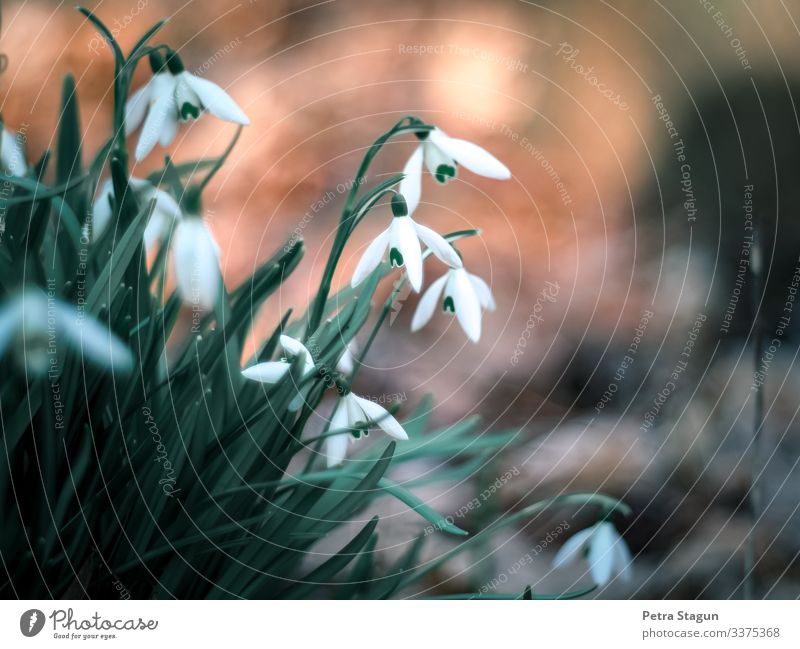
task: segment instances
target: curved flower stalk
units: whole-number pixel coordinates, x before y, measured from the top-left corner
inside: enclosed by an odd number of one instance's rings
[[[63,343],[66,349],[80,354],[83,359],[99,367],[114,371],[126,371],[131,369],[134,360],[130,351],[106,326],[72,305],[58,299],[36,287],[27,287],[0,309],[0,358],[12,346],[29,373],[35,376],[43,376],[55,365]]]
[[[213,310],[222,291],[222,278],[219,266],[220,249],[212,234],[203,219],[196,215],[185,215],[179,222],[175,229],[172,245],[173,260],[177,287],[184,302],[205,311]]]
[[[331,427],[334,431],[347,429],[351,431],[332,435],[327,438],[325,451],[327,464],[329,468],[340,464],[345,458],[348,445],[360,434],[360,430],[367,426],[377,426],[392,438],[403,441],[408,440],[408,435],[401,425],[388,411],[378,404],[368,399],[349,392],[340,399],[333,412],[331,419]]]
[[[423,164],[439,184],[445,184],[456,177],[458,164],[477,174],[490,178],[503,180],[511,178],[511,174],[508,168],[483,148],[465,140],[453,138],[447,135],[438,126],[430,130],[421,131],[416,134],[421,142],[407,162],[403,170],[405,176],[400,185],[400,192],[406,197],[409,212],[413,213],[420,201]]]
[[[165,60],[156,50],[149,55],[153,77],[141,88],[132,94],[125,106],[125,135],[131,134],[144,122],[135,153],[136,161],[142,161],[156,145],[169,146],[177,133],[179,122],[197,118],[206,111],[223,120],[248,126],[249,120],[240,107],[222,88],[210,81],[201,78],[186,71],[178,54],[169,49]]]
[[[472,342],[478,342],[481,334],[482,309],[494,311],[496,306],[490,287],[483,279],[470,273],[463,267],[450,269],[447,273],[432,283],[422,296],[412,320],[411,331],[416,332],[428,323],[433,316],[436,306],[443,294],[442,310],[455,315],[464,331]]]
[[[0,145],[0,165],[5,173],[15,176],[24,176],[28,169],[25,156],[25,151],[19,136],[14,134],[4,127],[2,130]]]
[[[390,261],[392,267],[401,267],[405,266],[409,281],[414,291],[419,292],[423,281],[423,267],[420,241],[426,244],[437,257],[447,265],[457,268],[462,267],[462,261],[453,247],[440,235],[431,229],[418,223],[411,218],[406,201],[402,195],[396,193],[392,199],[393,220],[390,226],[370,243],[360,260],[353,274],[351,285],[356,288],[381,262],[388,247]]]
[[[154,245],[166,237],[174,223],[178,221],[182,215],[180,207],[173,197],[167,192],[159,189],[146,180],[129,176],[128,183],[141,202],[148,202],[154,199],[155,203],[143,236],[146,249],[151,250]],[[113,214],[114,191],[113,182],[110,177],[103,184],[93,206],[92,229],[92,236],[96,240],[102,235],[111,221]]]
[[[618,576],[625,581],[629,581],[631,577],[632,556],[627,545],[612,523],[605,521],[601,521],[590,527],[576,533],[560,548],[553,561],[553,567],[558,568],[572,563],[580,557],[584,555],[589,564],[589,570],[594,582],[600,586],[604,586]]]

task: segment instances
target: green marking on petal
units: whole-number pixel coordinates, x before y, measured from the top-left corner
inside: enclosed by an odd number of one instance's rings
[[[198,118],[200,114],[200,108],[188,102],[184,102],[181,107],[180,113],[183,120],[187,120],[190,117],[194,119]]]
[[[455,313],[455,304],[453,298],[450,296],[446,296],[443,303],[443,310],[452,312],[450,313]]]
[[[397,248],[391,248],[389,254],[389,258],[390,262],[393,267],[399,267],[403,266],[404,262],[403,256]]]
[[[448,181],[456,176],[456,170],[454,166],[443,164],[437,166],[435,175],[434,176],[437,181],[442,184],[446,184]]]

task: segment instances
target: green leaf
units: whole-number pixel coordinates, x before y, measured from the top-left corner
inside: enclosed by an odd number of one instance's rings
[[[361,551],[369,541],[378,523],[379,518],[375,516],[364,526],[360,532],[335,555],[327,560],[317,568],[300,579],[296,585],[287,589],[281,594],[281,598],[292,599],[300,599],[313,593],[319,585],[324,585],[350,563]]]
[[[61,113],[58,125],[58,137],[56,155],[56,183],[68,185],[75,177],[82,177],[81,146],[82,136],[76,90],[73,76],[69,74],[63,79]],[[83,213],[85,201],[81,199],[83,193],[80,187],[73,187],[64,198],[77,214]]]

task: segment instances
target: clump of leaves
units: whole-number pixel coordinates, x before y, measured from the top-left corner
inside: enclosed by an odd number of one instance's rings
[[[212,312],[204,314],[189,335],[176,329],[182,301],[177,293],[166,294],[167,245],[148,263],[142,236],[155,204],[131,189],[124,125],[125,104],[133,71],[141,60],[167,46],[149,44],[163,23],[155,24],[126,57],[108,29],[91,12],[81,10],[107,40],[115,60],[113,132],[91,159],[84,152],[75,83],[66,77],[54,156],[48,152],[22,176],[1,174],[0,210],[5,226],[0,247],[0,293],[6,306],[20,294],[42,291],[49,305],[64,304],[101,326],[128,349],[133,363],[92,363],[86,355],[89,340],[67,346],[56,328],[35,339],[28,319],[0,359],[0,423],[0,514],[2,518],[0,596],[33,598],[112,597],[119,582],[134,597],[298,598],[330,595],[333,585],[337,597],[385,598],[418,585],[458,554],[477,547],[498,531],[554,507],[594,504],[605,514],[625,505],[600,494],[571,494],[531,505],[499,517],[472,537],[416,496],[413,487],[433,481],[461,483],[517,440],[518,431],[476,434],[477,421],[468,419],[438,432],[427,430],[432,401],[426,400],[403,420],[410,439],[396,456],[396,442],[365,444],[359,461],[325,469],[317,452],[328,431],[311,440],[309,418],[343,381],[334,368],[349,342],[367,326],[377,282],[391,269],[384,263],[362,284],[331,295],[332,279],[341,253],[356,225],[403,176],[399,175],[369,187],[366,171],[389,138],[431,128],[414,118],[404,118],[375,141],[367,152],[347,198],[317,296],[301,316],[287,312],[250,362],[273,358],[282,333],[313,343],[316,371],[304,376],[301,358],[294,358],[285,377],[269,388],[241,377],[240,359],[256,313],[298,267],[303,256],[303,241],[290,241],[239,286],[221,293]],[[363,522],[364,510],[381,497],[396,498],[420,516],[420,535],[394,563],[377,568],[378,516]],[[169,160],[148,179],[182,202],[204,187],[229,154],[231,146],[221,157],[176,164]],[[92,236],[92,201],[105,168],[113,180],[112,225],[98,237]],[[306,560],[310,552],[337,529],[361,520],[350,539],[311,569]],[[389,476],[395,466],[422,459],[445,467],[432,476],[398,485]],[[427,527],[454,538],[454,547],[431,562],[418,562]],[[367,333],[358,360],[362,360],[401,289],[398,284]],[[45,372],[33,372],[29,361],[36,348],[49,354]],[[13,326],[0,320],[0,338],[11,338]],[[168,340],[184,341],[173,354],[165,353]],[[450,241],[474,235],[475,231],[450,233]],[[304,398],[299,409],[293,406],[300,387]],[[537,598],[530,590],[509,597]]]

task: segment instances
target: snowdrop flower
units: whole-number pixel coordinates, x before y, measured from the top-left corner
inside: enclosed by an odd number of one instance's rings
[[[27,172],[27,164],[25,158],[24,148],[21,140],[22,136],[14,134],[3,127],[0,144],[0,166],[6,174],[16,176],[24,176]]]
[[[572,562],[581,556],[585,556],[589,564],[589,571],[595,583],[602,587],[619,575],[624,581],[630,581],[632,557],[627,545],[612,523],[604,521],[598,523],[575,534],[563,545],[554,558],[553,567],[558,568]]]
[[[407,440],[408,436],[404,429],[388,411],[378,404],[365,398],[356,395],[350,392],[339,400],[331,418],[331,430],[359,429],[371,424],[378,426],[391,437],[400,440]],[[325,450],[328,468],[339,465],[345,457],[348,444],[352,442],[354,438],[350,432],[344,432],[337,435],[333,435],[327,438]]]
[[[220,119],[243,125],[249,124],[248,118],[231,97],[218,85],[187,72],[176,52],[169,50],[166,61],[156,52],[150,54],[150,64],[154,75],[146,85],[131,95],[126,105],[125,125],[126,135],[136,130],[145,121],[135,152],[136,161],[141,161],[151,152],[155,145],[169,146],[177,133],[179,122],[198,118],[202,112],[207,111]]]
[[[495,179],[507,180],[512,176],[508,168],[484,149],[472,143],[462,139],[451,138],[438,128],[432,130],[416,133],[421,142],[407,162],[403,170],[405,176],[400,185],[400,191],[407,199],[409,212],[412,214],[420,201],[423,163],[433,177],[441,184],[445,184],[456,177],[458,164],[476,174]]]
[[[133,360],[130,350],[104,325],[72,305],[56,299],[51,291],[46,294],[37,287],[28,287],[4,305],[0,311],[0,357],[11,347],[16,352],[28,371],[37,377],[58,368],[58,356],[61,352],[61,343],[67,348],[81,354],[83,359],[107,369],[125,371],[131,368]]]
[[[274,384],[280,381],[289,371],[291,359],[303,355],[303,365],[302,376],[305,377],[314,371],[315,365],[311,354],[305,346],[299,341],[286,335],[280,335],[280,343],[287,355],[287,356],[279,361],[263,362],[242,370],[243,377],[266,384]]]
[[[406,201],[402,195],[394,194],[391,203],[394,217],[390,226],[375,239],[366,249],[355,270],[350,284],[355,287],[363,281],[381,262],[388,246],[389,259],[393,267],[405,266],[409,282],[415,292],[419,292],[423,278],[423,267],[420,241],[426,244],[437,257],[445,263],[453,267],[460,268],[463,263],[454,248],[440,235],[431,229],[417,223],[411,218]]]
[[[181,210],[178,204],[170,194],[153,186],[148,180],[130,177],[127,182],[141,202],[148,202],[155,199],[155,204],[144,233],[144,240],[147,251],[151,249],[155,244],[167,236],[171,227],[181,216]],[[108,178],[102,186],[99,195],[94,204],[92,224],[93,238],[98,239],[106,229],[111,221],[113,214],[114,189],[112,180]]]
[[[185,303],[206,311],[212,310],[216,304],[221,291],[222,279],[219,267],[219,247],[202,218],[194,215],[187,215],[178,221],[172,243],[173,258],[177,288]]]
[[[455,314],[463,330],[472,342],[478,342],[481,334],[481,325],[482,309],[493,311],[496,307],[490,288],[484,280],[477,276],[469,273],[463,268],[451,268],[447,273],[431,284],[420,300],[411,324],[411,331],[416,332],[429,322],[443,293],[444,297],[441,303],[443,311]]]

